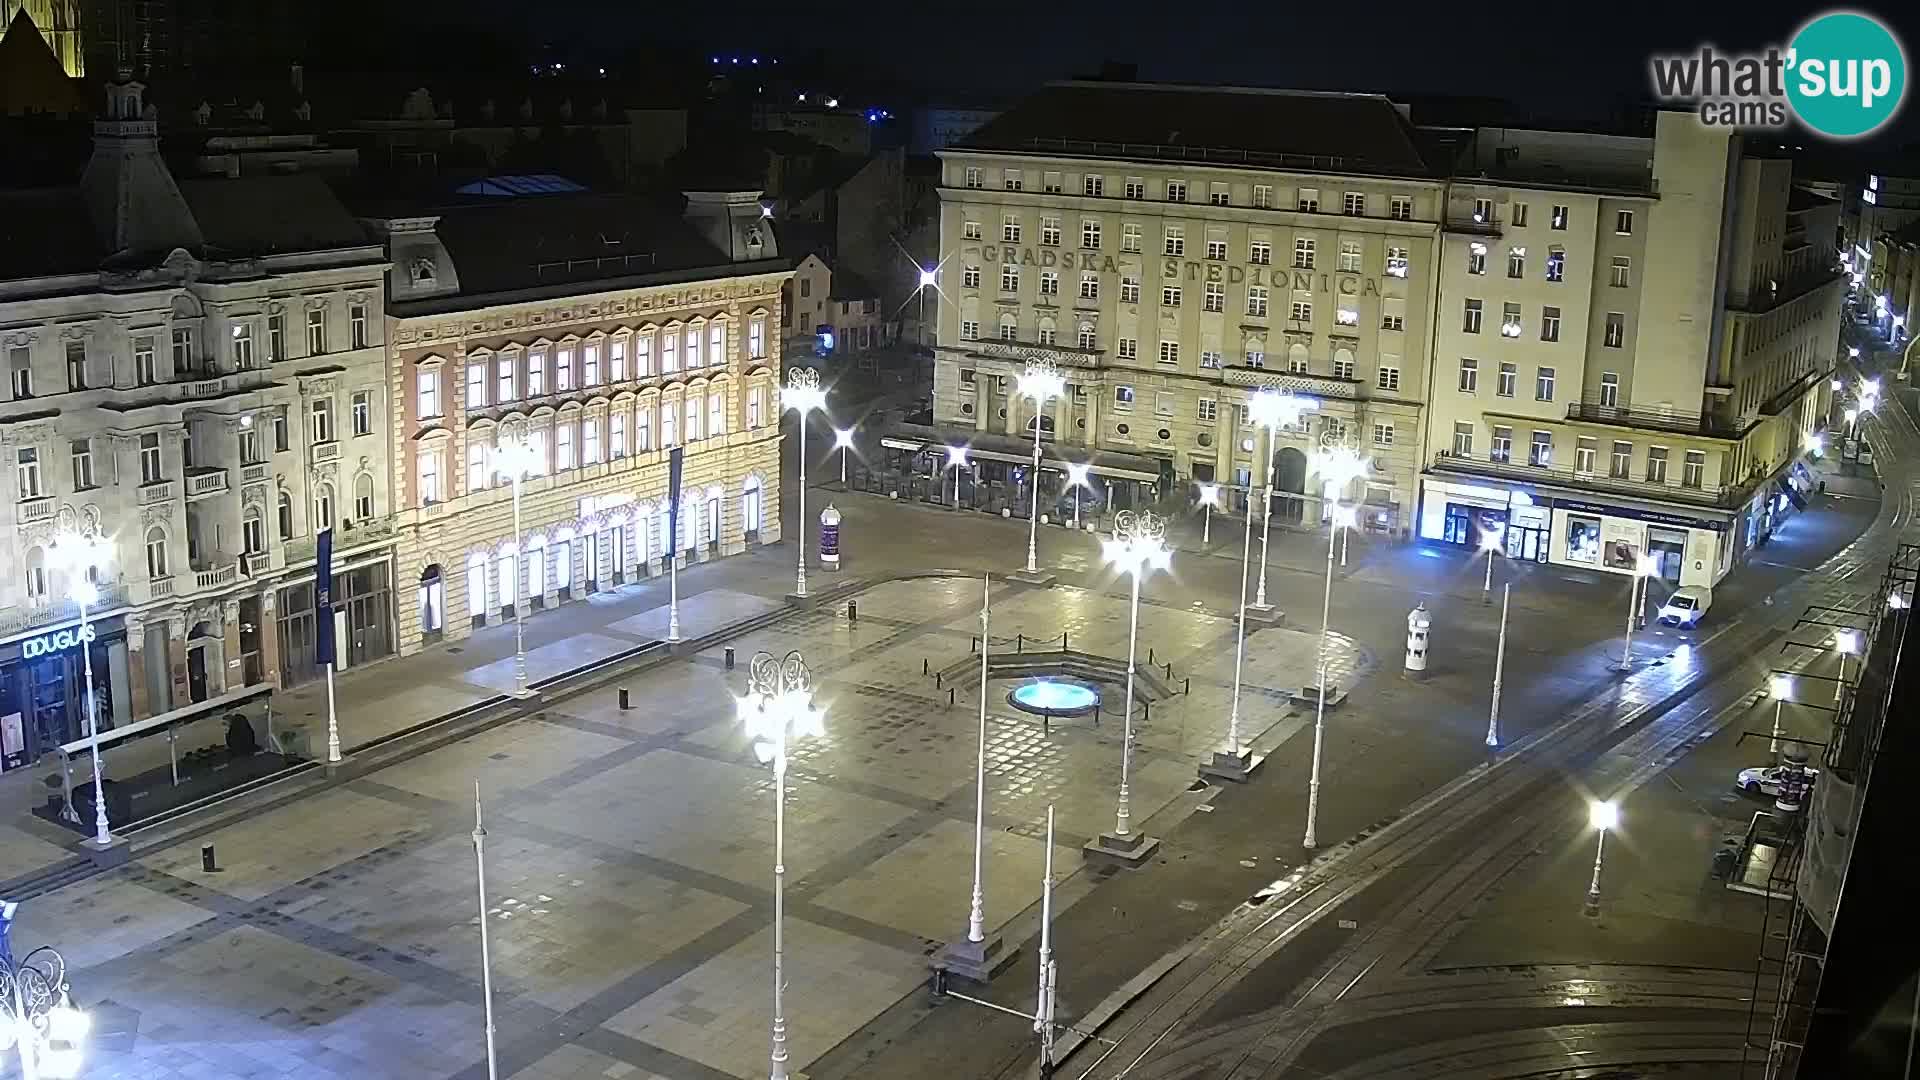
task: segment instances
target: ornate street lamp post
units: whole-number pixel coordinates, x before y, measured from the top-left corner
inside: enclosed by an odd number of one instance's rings
[[[1042,448],[1041,443],[1042,416],[1046,401],[1064,393],[1065,381],[1052,362],[1042,359],[1036,359],[1028,365],[1016,384],[1018,393],[1031,399],[1034,405],[1034,435],[1031,471],[1029,480],[1032,491],[1026,574],[1038,574],[1036,556],[1038,504]]]
[[[782,407],[798,412],[798,530],[797,596],[807,597],[806,566],[807,521],[805,505],[806,473],[805,439],[808,413],[816,409],[824,410],[825,393],[820,387],[819,373],[815,369],[797,367],[789,369],[787,383],[782,392]]]

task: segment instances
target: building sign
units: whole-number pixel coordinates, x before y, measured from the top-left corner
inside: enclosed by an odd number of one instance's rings
[[[1717,531],[1723,531],[1728,527],[1726,522],[1696,519],[1657,511],[1637,508],[1595,504],[1569,499],[1555,497],[1554,504],[1556,508],[1579,512],[1634,519],[1679,527]]]
[[[97,634],[95,628],[90,624],[84,626],[65,629],[25,639],[22,643],[22,656],[28,660],[63,651],[81,644],[95,641]]]
[[[1255,285],[1287,290],[1351,296],[1380,296],[1379,279],[1353,274],[1293,270],[1263,265],[1231,265],[1221,262],[1162,259],[1162,280]],[[1121,272],[1120,262],[1112,256],[1083,251],[1070,251],[1047,247],[1036,248],[1005,245],[982,245],[981,254],[984,261],[1112,275]]]
[[[0,769],[13,769],[27,765],[27,755],[22,714],[15,712],[0,716]]]

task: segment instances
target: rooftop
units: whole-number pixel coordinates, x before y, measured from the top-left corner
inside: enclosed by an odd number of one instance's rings
[[[1416,143],[1415,132],[1399,108],[1384,95],[1102,82],[1050,83],[962,140],[955,148],[1150,161],[1176,161],[1411,176],[1435,175]]]

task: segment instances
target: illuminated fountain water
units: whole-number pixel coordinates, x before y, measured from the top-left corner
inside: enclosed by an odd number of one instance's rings
[[[1049,680],[1044,679],[1022,684],[1009,693],[1008,700],[1013,707],[1032,714],[1050,717],[1070,717],[1088,714],[1100,708],[1100,696],[1097,690],[1081,683]]]

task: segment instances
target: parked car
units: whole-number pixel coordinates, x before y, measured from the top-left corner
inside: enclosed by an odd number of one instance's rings
[[[1658,618],[1661,623],[1686,628],[1696,627],[1712,605],[1711,589],[1704,586],[1684,586],[1675,590],[1661,607]]]
[[[1777,797],[1781,791],[1781,782],[1789,768],[1803,770],[1808,774],[1809,782],[1817,781],[1819,769],[1809,766],[1762,766],[1744,769],[1738,775],[1736,786],[1747,794]]]

